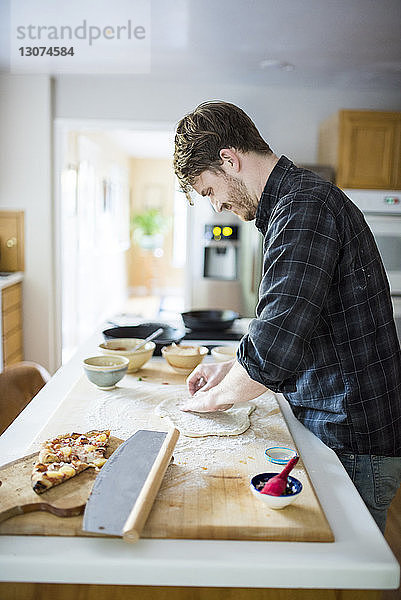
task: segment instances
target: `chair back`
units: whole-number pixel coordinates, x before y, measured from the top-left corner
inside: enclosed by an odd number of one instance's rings
[[[50,378],[50,375],[45,368],[36,363],[25,361],[5,368],[0,374],[0,435],[8,427],[29,403],[32,399],[42,388]]]

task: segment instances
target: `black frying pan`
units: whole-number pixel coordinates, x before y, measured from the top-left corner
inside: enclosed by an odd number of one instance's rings
[[[193,330],[208,330],[208,329],[221,331],[230,328],[235,320],[239,318],[239,314],[237,312],[230,310],[194,310],[181,313],[185,326]]]

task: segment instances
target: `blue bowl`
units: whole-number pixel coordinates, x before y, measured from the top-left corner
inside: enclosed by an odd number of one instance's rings
[[[270,472],[268,473],[261,473],[256,475],[251,479],[250,488],[254,496],[256,497],[273,509],[282,509],[295,501],[301,494],[303,487],[301,482],[297,479],[291,476],[288,476],[287,481],[287,486],[285,492],[279,496],[273,496],[266,494],[262,494],[260,491],[263,487],[270,479],[278,474]]]
[[[273,463],[281,465],[288,464],[289,460],[296,456],[297,452],[291,448],[285,447],[270,447],[265,450],[265,454],[268,460]]]
[[[297,479],[289,475],[287,478],[287,488],[282,496],[288,496],[298,494],[302,489],[302,483]],[[269,473],[262,473],[254,476],[251,480],[251,485],[253,485],[258,492],[259,490],[259,486],[261,490],[265,484],[273,477],[279,473]]]
[[[91,382],[101,389],[106,390],[114,389],[116,385],[124,376],[127,372],[129,364],[129,359],[123,356],[108,356],[103,355],[88,358],[83,361],[83,367],[86,375],[90,382]]]

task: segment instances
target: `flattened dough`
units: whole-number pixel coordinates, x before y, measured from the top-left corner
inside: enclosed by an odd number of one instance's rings
[[[233,407],[226,411],[219,411],[207,413],[200,413],[184,412],[180,410],[179,406],[183,404],[183,400],[174,398],[164,401],[156,407],[155,412],[160,416],[168,418],[181,434],[190,437],[223,436],[231,436],[243,434],[249,427],[250,423],[249,415],[257,408],[252,404],[248,404],[238,407]]]

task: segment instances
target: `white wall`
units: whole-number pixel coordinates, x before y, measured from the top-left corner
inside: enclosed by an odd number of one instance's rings
[[[53,284],[51,176],[51,82],[47,76],[18,76],[0,75],[0,208],[25,211],[25,276],[23,284],[23,318],[25,359],[36,361],[52,371],[55,367],[54,360],[54,345]]]
[[[307,163],[316,162],[317,152],[318,126],[321,121],[341,108],[401,110],[401,95],[396,91],[373,92],[350,90],[300,88],[260,87],[216,85],[195,85],[156,83],[150,77],[101,77],[63,76],[58,79],[56,86],[55,109],[56,116],[80,118],[159,121],[175,122],[201,102],[212,99],[221,99],[238,104],[252,117],[264,137],[278,154],[287,154],[294,162]]]
[[[151,76],[125,77],[64,76],[56,79],[54,99],[50,80],[45,76],[20,76],[0,75],[0,207],[26,210],[26,269],[24,287],[24,339],[26,359],[37,361],[52,371],[57,367],[58,353],[54,311],[53,216],[51,175],[52,163],[52,101],[54,100],[54,116],[67,118],[175,122],[201,102],[210,99],[222,99],[236,103],[245,109],[254,119],[262,134],[278,154],[284,153],[297,162],[315,162],[318,124],[329,115],[341,108],[355,108],[401,110],[401,99],[397,91],[369,92],[352,90],[271,88],[213,85],[194,85],[159,83],[151,80]]]

